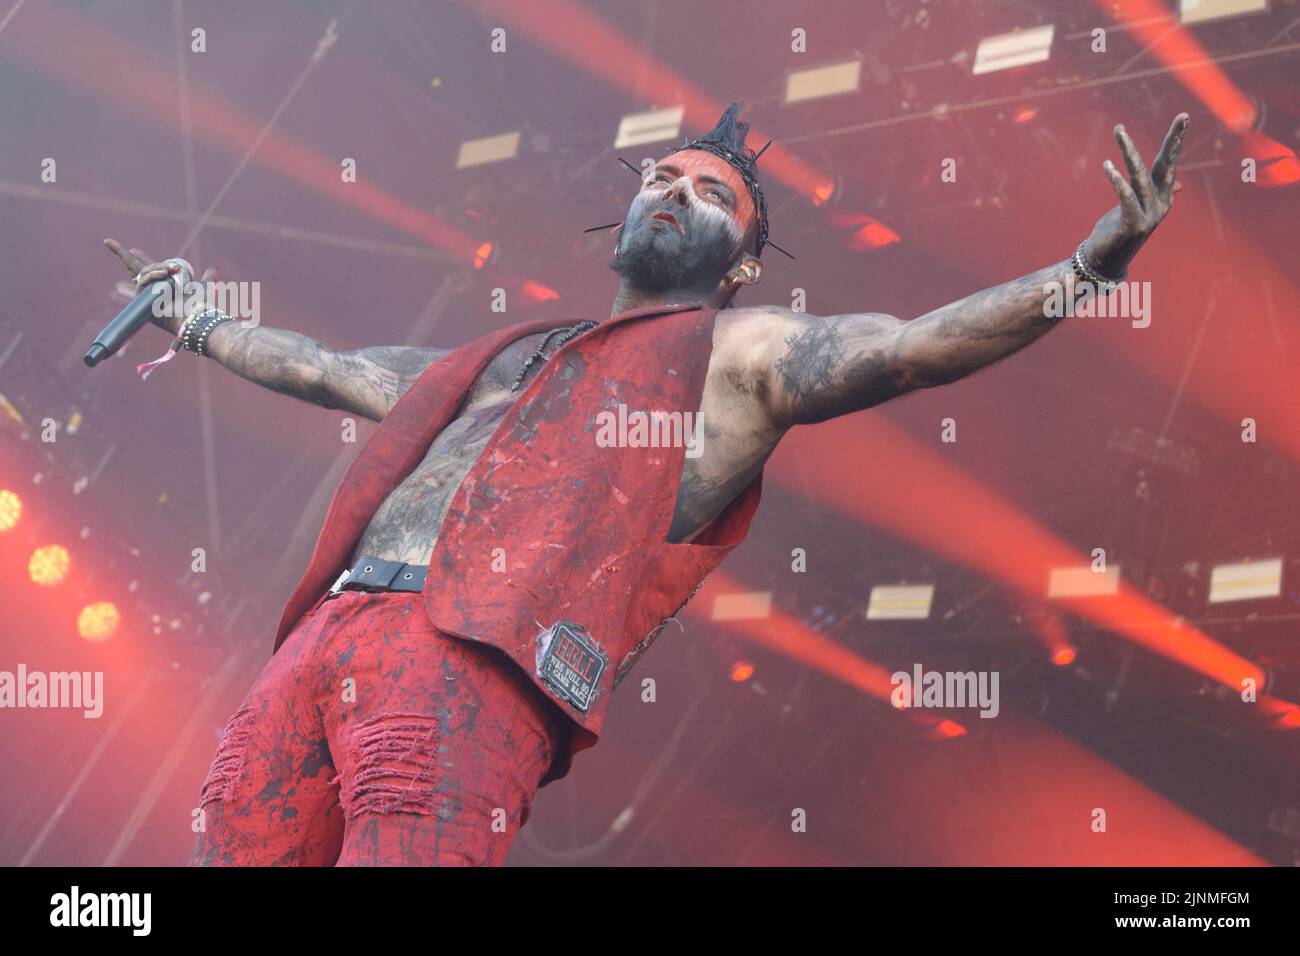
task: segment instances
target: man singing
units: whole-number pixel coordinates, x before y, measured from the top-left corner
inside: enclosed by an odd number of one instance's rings
[[[734,102],[712,130],[649,167],[623,221],[611,266],[621,278],[610,318],[559,327],[536,321],[493,332],[453,351],[385,346],[342,352],[293,332],[243,325],[210,308],[182,319],[158,318],[181,345],[273,390],[381,422],[334,494],[308,567],[284,610],[271,659],[226,727],[200,797],[203,826],[193,858],[199,864],[499,864],[528,815],[537,788],[567,774],[573,754],[596,743],[614,688],[715,567],[745,536],[759,499],[763,465],[787,430],[878,405],[909,391],[955,381],[1030,344],[1069,313],[1045,307],[1055,288],[1089,293],[1124,279],[1129,263],[1171,207],[1187,114],[1176,117],[1149,171],[1122,126],[1115,132],[1129,176],[1103,164],[1120,201],[1064,260],[905,322],[877,312],[818,317],[777,307],[727,307],[738,289],[759,281],[769,225],[755,162]],[[106,240],[142,286],[176,269]]]

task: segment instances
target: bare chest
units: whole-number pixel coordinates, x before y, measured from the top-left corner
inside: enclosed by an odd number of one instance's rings
[[[354,550],[353,561],[365,555],[417,564],[429,563],[439,530],[454,496],[521,392],[511,390],[527,359],[541,340],[540,334],[514,343],[493,359],[475,383],[457,415],[434,440],[423,459],[379,506]],[[754,455],[753,442],[738,438],[736,411],[719,392],[722,377],[713,375],[712,361],[699,414],[700,455],[686,458],[670,540],[689,540],[720,513],[761,467],[763,456]],[[535,362],[527,369],[521,389],[535,376],[543,363]]]

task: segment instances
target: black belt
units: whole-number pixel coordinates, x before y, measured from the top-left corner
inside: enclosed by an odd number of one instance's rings
[[[354,567],[344,572],[329,590],[331,594],[344,590],[421,592],[429,566],[398,562],[364,556]]]

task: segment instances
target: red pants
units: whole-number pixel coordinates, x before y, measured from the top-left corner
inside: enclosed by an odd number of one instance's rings
[[[561,748],[567,746],[568,719],[504,654],[491,647],[443,635],[430,625],[419,593],[342,591],[304,615],[269,662],[224,731],[200,798],[202,828],[192,861],[201,865],[499,865],[529,813],[533,796]]]

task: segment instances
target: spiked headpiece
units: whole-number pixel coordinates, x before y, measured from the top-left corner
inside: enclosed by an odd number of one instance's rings
[[[764,194],[757,177],[756,161],[770,145],[770,141],[756,153],[744,145],[750,124],[737,120],[743,101],[738,100],[731,103],[712,129],[707,133],[670,150],[674,152],[691,149],[705,150],[718,156],[735,168],[747,186],[754,204],[757,224],[756,255],[761,257],[764,246],[770,245],[789,258],[796,258],[769,239],[767,206]],[[640,176],[640,169],[620,157],[621,162]],[[621,223],[614,223],[609,225],[592,227],[584,232],[606,229]]]
[[[755,207],[757,226],[756,254],[761,257],[763,248],[768,242],[768,221],[766,200],[757,176],[756,162],[771,141],[756,153],[744,145],[750,124],[737,120],[743,101],[732,101],[712,130],[702,136],[687,142],[675,151],[692,149],[705,150],[723,159],[735,168],[744,181],[750,193]]]

